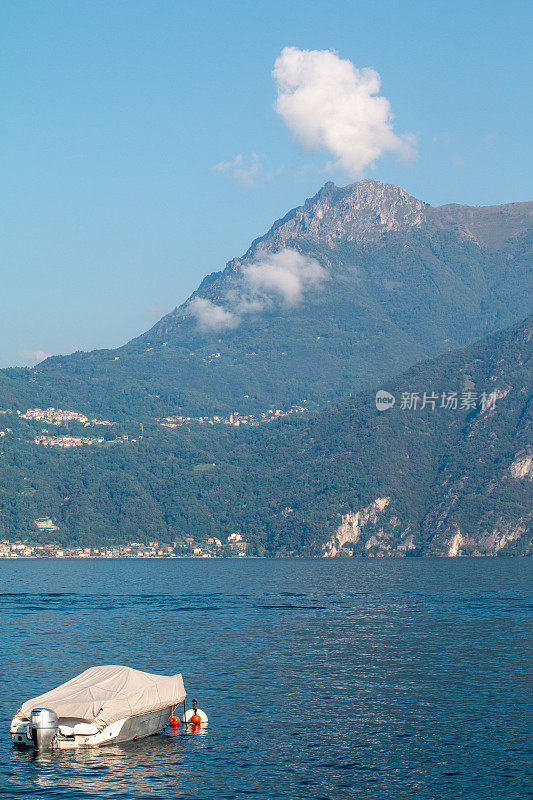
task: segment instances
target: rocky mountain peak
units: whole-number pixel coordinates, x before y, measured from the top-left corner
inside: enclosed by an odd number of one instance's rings
[[[266,235],[253,243],[248,255],[252,255],[258,250],[273,250],[290,245],[298,239],[318,240],[332,247],[341,240],[359,242],[375,240],[387,232],[405,230],[422,225],[426,221],[428,205],[413,197],[399,187],[369,179],[365,179],[344,187],[338,187],[331,181],[327,182],[315,196],[305,201],[304,205],[291,211],[282,219],[277,221]]]

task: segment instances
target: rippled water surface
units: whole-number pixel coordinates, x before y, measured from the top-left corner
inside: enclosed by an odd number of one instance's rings
[[[0,796],[11,798],[192,798],[203,800],[248,797],[269,799],[325,798],[498,800],[527,797],[531,785],[528,694],[531,663],[531,561],[521,559],[304,560],[0,561],[0,649],[2,673],[0,688]],[[21,702],[98,663],[124,664],[156,673],[182,672],[189,697],[197,697],[211,719],[206,733],[162,734],[139,742],[96,750],[39,755],[11,748],[8,723]]]

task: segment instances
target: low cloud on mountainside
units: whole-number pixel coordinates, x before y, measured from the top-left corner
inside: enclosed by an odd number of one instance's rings
[[[296,140],[311,150],[324,149],[336,159],[332,166],[346,171],[353,178],[360,177],[366,167],[373,165],[377,158],[386,152],[391,152],[408,160],[416,155],[415,138],[410,133],[399,136],[393,131],[393,116],[388,98],[378,95],[380,88],[380,75],[371,68],[358,69],[348,60],[342,59],[333,51],[301,50],[295,47],[285,47],[275,63],[273,73],[278,89],[276,109]]]
[[[243,265],[240,275],[235,286],[226,292],[224,304],[216,304],[206,298],[194,297],[187,306],[188,313],[194,317],[199,327],[204,331],[226,329],[236,327],[244,316],[273,309],[278,302],[290,308],[298,305],[302,300],[306,291],[319,288],[329,278],[329,274],[314,258],[304,255],[292,248],[287,248],[275,253],[265,252],[258,255],[249,263]]]
[[[188,314],[194,317],[201,331],[219,330],[236,327],[240,321],[239,317],[227,310],[222,306],[214,303],[207,298],[197,297],[192,298],[187,307]]]
[[[317,288],[329,275],[316,259],[304,255],[292,248],[286,248],[276,253],[266,253],[258,255],[251,263],[244,266],[243,271],[243,283],[246,291],[254,298],[259,298],[263,295],[266,303],[269,295],[274,294],[288,306],[293,306],[301,302],[304,292],[308,289]]]

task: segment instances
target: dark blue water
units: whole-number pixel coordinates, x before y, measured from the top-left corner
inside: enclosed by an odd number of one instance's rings
[[[0,688],[0,794],[9,798],[191,798],[202,800],[249,797],[269,799],[326,798],[496,800],[526,798],[531,784],[528,693],[531,670],[531,561],[520,559],[413,559],[405,560],[318,560],[0,561],[0,650],[2,673]],[[205,734],[161,735],[139,742],[96,750],[39,755],[12,749],[8,732],[10,718],[21,702],[97,663],[119,663],[158,673],[182,672],[190,698],[196,696],[211,719]]]

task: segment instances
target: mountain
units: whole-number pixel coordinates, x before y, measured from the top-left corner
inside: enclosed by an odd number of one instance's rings
[[[488,555],[533,553],[533,509],[531,504],[533,473],[532,420],[533,404],[533,316],[521,323],[459,350],[422,363],[381,386],[397,400],[381,412],[376,407],[374,390],[322,411],[304,423],[286,423],[284,427],[295,427],[299,434],[292,437],[282,428],[278,433],[274,476],[267,482],[276,489],[268,492],[263,505],[256,513],[256,524],[268,518],[268,541],[275,551],[303,546],[323,555]],[[281,511],[281,506],[292,509],[289,515]],[[458,395],[454,408],[453,391]]]
[[[19,390],[32,404],[79,408],[87,413],[110,415],[119,420],[161,417],[172,413],[209,414],[234,410],[247,413],[272,407],[286,408],[295,403],[315,408],[380,382],[419,361],[463,345],[521,319],[531,310],[527,292],[530,283],[532,202],[481,208],[451,205],[434,208],[414,198],[401,188],[365,179],[342,189],[329,182],[313,197],[275,223],[266,235],[254,241],[245,255],[230,262],[223,271],[208,276],[189,300],[157,323],[150,331],[120,348],[49,358],[33,370],[6,370],[0,377],[0,405],[10,405]]]
[[[155,424],[126,438],[124,425],[112,428],[103,443],[66,450],[34,444],[42,424],[15,413],[5,416],[13,433],[0,439],[0,531],[12,539],[14,533],[48,541],[86,545],[133,541],[193,541],[202,547],[209,536],[223,539],[239,531],[255,554],[339,556],[506,555],[533,553],[531,493],[533,454],[531,444],[533,316],[471,345],[423,362],[378,387],[396,401],[376,408],[376,390],[365,391],[316,413],[303,413],[253,427],[192,423],[171,429]],[[34,520],[49,518],[53,529],[38,534]]]

